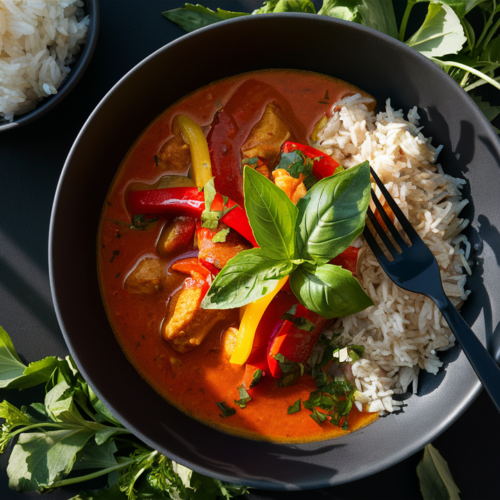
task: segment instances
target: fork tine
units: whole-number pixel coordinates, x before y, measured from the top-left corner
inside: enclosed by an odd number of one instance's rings
[[[383,220],[387,228],[401,249],[408,246],[397,229],[392,221],[385,211],[382,204],[372,189],[371,191],[372,199],[376,205],[377,209]],[[386,235],[386,231],[380,226],[380,230],[376,228],[377,231],[382,238],[382,234]]]
[[[377,219],[376,218],[371,208],[368,208],[367,215],[375,230],[382,240],[387,249],[393,256],[399,253],[395,246],[389,238]]]
[[[372,251],[377,259],[382,264],[390,263],[389,261],[380,247],[373,236],[368,226],[365,223],[365,227],[363,231],[363,235]]]
[[[376,183],[384,197],[389,206],[397,218],[403,229],[410,239],[419,238],[417,233],[402,211],[387,190],[382,182],[376,174],[372,167],[370,167],[370,171]]]

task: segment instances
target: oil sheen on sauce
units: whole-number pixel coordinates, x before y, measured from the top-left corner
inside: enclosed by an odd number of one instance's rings
[[[256,94],[245,136],[260,117],[267,103],[279,94],[280,100],[288,103],[287,113],[297,122],[292,124],[304,143],[319,119],[330,112],[333,103],[360,90],[340,80],[314,73],[292,70],[265,70],[236,76],[213,83],[183,98],[161,114],[136,141],[123,161],[112,184],[104,206],[98,237],[98,271],[103,299],[110,323],[117,339],[127,357],[140,374],[159,394],[188,415],[221,430],[250,438],[280,442],[303,442],[323,440],[343,435],[348,432],[326,422],[320,426],[313,421],[307,409],[288,416],[287,409],[298,399],[305,401],[316,387],[312,377],[303,376],[296,386],[277,388],[276,380],[267,375],[253,391],[252,399],[243,410],[233,403],[239,398],[237,387],[242,383],[244,367],[231,364],[221,345],[221,334],[227,324],[214,329],[200,346],[185,354],[176,353],[160,336],[160,327],[167,313],[168,297],[182,286],[185,276],[175,272],[168,275],[168,293],[152,295],[131,294],[124,289],[124,280],[142,258],[156,255],[155,245],[167,218],[161,218],[144,231],[130,229],[130,218],[125,201],[127,190],[133,185],[152,185],[164,175],[173,174],[187,175],[187,172],[160,170],[154,160],[163,143],[172,136],[170,128],[173,117],[179,113],[186,114],[208,130],[215,114],[241,85],[253,81],[273,88],[272,92]],[[349,416],[349,432],[367,425],[376,420],[376,414],[361,413],[354,407]],[[223,402],[236,409],[236,414],[222,419],[217,402]],[[237,326],[239,315],[236,309],[231,322]]]

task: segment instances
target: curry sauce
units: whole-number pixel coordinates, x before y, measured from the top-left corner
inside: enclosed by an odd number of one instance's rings
[[[172,263],[187,256],[197,255],[194,240],[166,257],[158,255],[156,247],[164,226],[171,222],[165,217],[146,217],[141,226],[133,228],[126,202],[128,190],[156,187],[163,175],[188,175],[189,162],[182,158],[174,169],[165,166],[162,154],[164,144],[173,137],[172,118],[181,113],[190,117],[208,132],[215,115],[239,92],[242,96],[241,107],[234,113],[240,145],[237,151],[225,150],[225,154],[239,155],[241,146],[252,148],[244,142],[270,102],[278,102],[283,116],[290,125],[295,140],[306,143],[317,122],[330,111],[333,103],[348,95],[362,91],[342,81],[315,73],[290,70],[267,70],[232,77],[209,85],[180,100],[159,116],[137,140],[120,166],[104,205],[98,237],[98,271],[103,299],[111,326],[126,356],[141,375],[159,394],[188,415],[220,430],[256,439],[284,442],[303,442],[321,440],[339,436],[360,428],[376,420],[378,414],[360,413],[354,406],[348,417],[349,432],[326,422],[318,426],[306,409],[288,416],[287,409],[298,399],[305,401],[316,388],[313,378],[305,374],[293,387],[278,387],[275,379],[268,374],[252,392],[252,400],[242,409],[233,403],[239,398],[237,387],[242,384],[245,368],[229,362],[230,355],[221,339],[225,328],[239,325],[239,310],[231,310],[217,318],[214,326],[200,345],[190,351],[179,353],[163,339],[160,333],[174,295],[182,287],[186,276],[170,269]],[[138,293],[127,285],[127,279],[140,261],[149,258],[154,259],[168,270],[162,282],[146,293]],[[241,204],[241,172],[214,172],[216,189],[221,192],[232,190],[230,197]],[[236,414],[222,418],[218,401],[236,408]]]

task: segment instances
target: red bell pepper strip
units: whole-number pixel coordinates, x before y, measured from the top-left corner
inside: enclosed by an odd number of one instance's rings
[[[247,363],[268,372],[267,349],[269,339],[275,329],[279,328],[282,323],[281,317],[294,305],[298,304],[298,300],[293,294],[282,291],[280,291],[268,306],[261,319],[256,330],[251,352],[246,362]]]
[[[211,279],[211,272],[202,266],[197,258],[193,257],[176,261],[171,267],[172,270],[190,275],[190,277],[185,279],[184,286],[186,288],[191,288],[196,287],[202,289],[202,298],[204,297],[210,287]]]
[[[176,188],[170,188],[141,191],[131,191],[128,198],[129,208],[132,215],[146,214],[151,215],[160,215],[164,214],[173,215],[184,215],[193,217],[199,219],[202,213],[205,209],[204,193],[199,191],[198,188],[184,187],[178,187]],[[245,211],[242,207],[238,205],[221,218],[221,222],[240,233],[245,238],[254,246],[258,246],[256,242]],[[223,211],[223,199],[221,195],[217,193],[212,204],[211,210],[216,211]],[[228,200],[226,204],[227,209],[237,205],[234,201]]]
[[[200,264],[206,268],[212,275],[217,276],[220,271],[220,269],[219,269],[211,263],[205,260],[201,260],[200,258]]]
[[[285,153],[289,153],[298,150],[302,152],[306,156],[311,159],[320,158],[319,160],[315,161],[314,160],[312,173],[318,180],[333,175],[335,170],[341,165],[327,154],[310,146],[288,141],[283,144],[282,151]]]
[[[333,320],[328,320],[299,304],[296,309],[295,318],[302,317],[312,322],[315,326],[313,331],[309,332],[298,328],[293,322],[286,320],[282,320],[282,324],[273,335],[268,343],[267,358],[269,369],[273,377],[278,378],[282,376],[282,371],[277,360],[273,357],[278,353],[282,354],[286,359],[296,362],[304,363],[308,360],[317,341],[321,333]]]
[[[330,261],[330,264],[338,265],[352,273],[354,277],[356,277],[357,261],[359,249],[351,246],[349,246],[346,250]]]

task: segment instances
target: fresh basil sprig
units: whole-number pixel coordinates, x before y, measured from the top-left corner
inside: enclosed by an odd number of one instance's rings
[[[281,189],[250,167],[245,167],[244,174],[245,207],[256,240],[260,247],[241,252],[228,262],[213,282],[202,304],[203,309],[224,309],[240,307],[256,300],[271,292],[282,277],[289,276],[293,292],[304,306],[326,318],[340,317],[358,312],[373,304],[358,282],[349,271],[327,263],[343,251],[363,230],[370,197],[370,177],[368,161],[357,166],[322,180],[312,187],[296,208]]]

